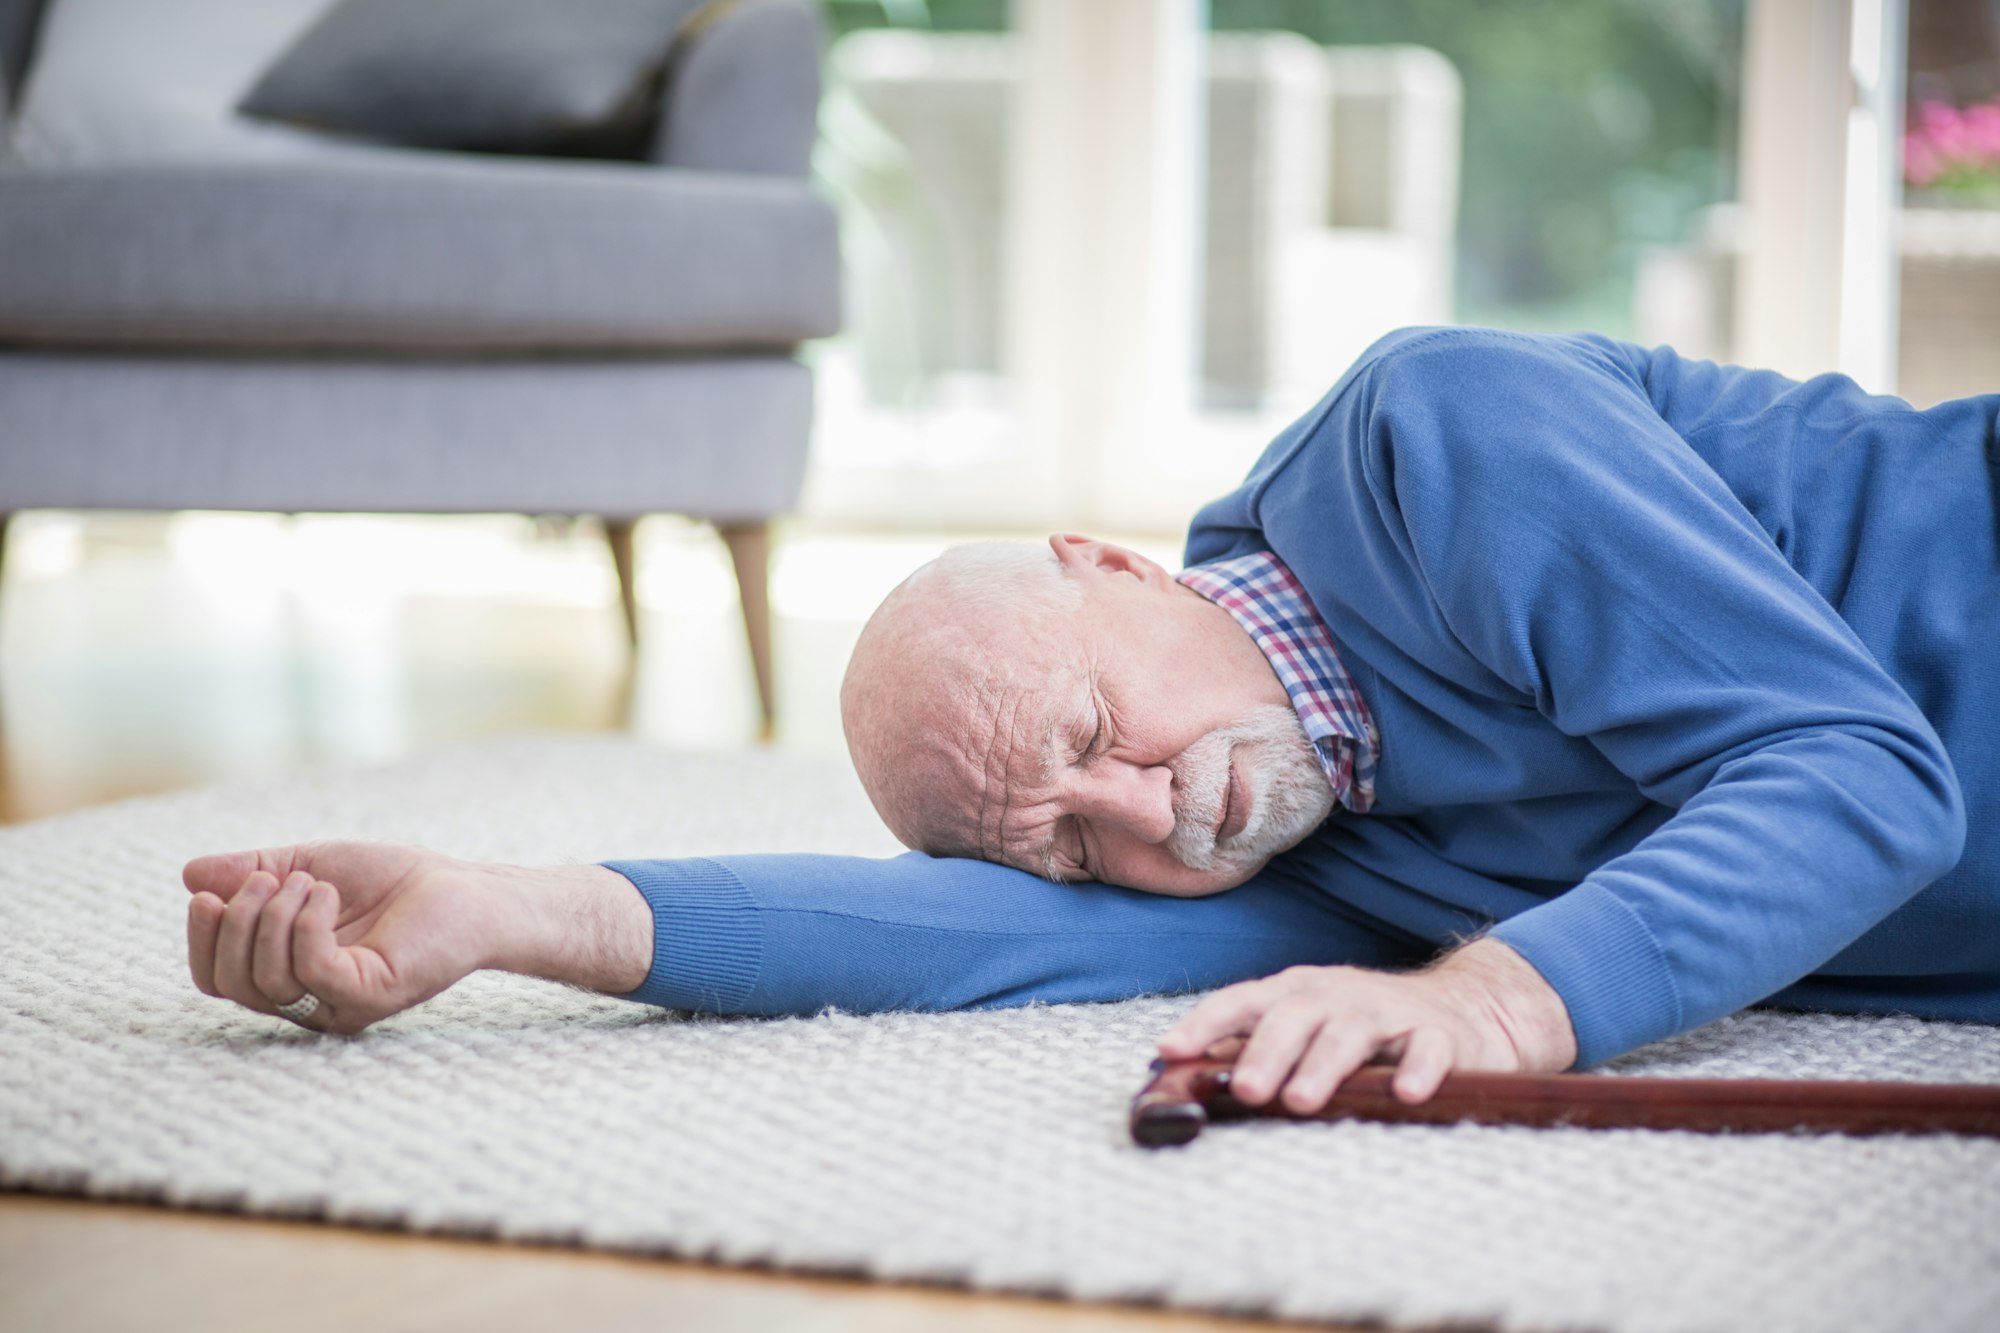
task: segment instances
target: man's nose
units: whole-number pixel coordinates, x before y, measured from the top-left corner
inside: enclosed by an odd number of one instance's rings
[[[1094,765],[1077,805],[1077,812],[1094,824],[1114,826],[1150,844],[1163,843],[1174,831],[1176,819],[1173,803],[1173,774],[1166,765],[1143,765],[1113,760]]]

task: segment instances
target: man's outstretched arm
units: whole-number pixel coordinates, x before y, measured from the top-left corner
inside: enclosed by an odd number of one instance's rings
[[[613,993],[629,991],[644,981],[653,956],[652,914],[624,877],[598,866],[515,867],[467,862],[409,846],[337,841],[199,857],[183,868],[190,899],[187,927],[190,971],[198,989],[267,1014],[311,991],[322,1003],[306,1026],[349,1035],[439,993],[472,972],[490,967]]]
[[[308,1026],[348,1034],[428,998],[481,967],[520,972],[671,1007],[747,1014],[804,1014],[830,1006],[860,1012],[1113,999],[1146,993],[1204,989],[1313,962],[1383,966],[1414,962],[1420,954],[1354,920],[1330,896],[1269,876],[1212,899],[1174,899],[1093,885],[1058,885],[990,863],[922,857],[751,856],[537,868],[486,865],[382,844],[335,842],[199,858],[186,867],[190,967],[199,988],[269,1014],[309,990],[323,1002]]]

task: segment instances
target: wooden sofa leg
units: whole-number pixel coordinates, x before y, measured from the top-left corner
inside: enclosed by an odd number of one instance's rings
[[[774,687],[769,582],[770,524],[766,521],[743,523],[718,523],[718,530],[728,548],[734,566],[756,682],[761,715],[760,740],[770,741],[774,734]]]
[[[615,519],[605,518],[604,527],[618,580],[620,600],[629,644],[636,649],[639,641],[638,613],[635,595],[634,556],[634,534],[637,520],[626,518]]]

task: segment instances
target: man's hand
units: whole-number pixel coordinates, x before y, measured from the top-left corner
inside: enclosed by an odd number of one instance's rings
[[[1413,1104],[1428,1100],[1451,1069],[1552,1072],[1569,1068],[1576,1054],[1573,1028],[1561,999],[1535,969],[1505,944],[1486,938],[1474,942],[1419,973],[1399,974],[1339,966],[1296,966],[1269,978],[1226,987],[1206,997],[1159,1041],[1159,1050],[1169,1059],[1196,1058],[1224,1039],[1247,1036],[1231,1078],[1232,1091],[1243,1102],[1261,1106],[1280,1094],[1287,1110],[1303,1114],[1320,1110],[1350,1073],[1377,1057],[1400,1064],[1392,1085],[1397,1098]]]
[[[637,988],[650,966],[653,948],[651,911],[623,877],[595,865],[530,869],[472,864],[413,847],[355,842],[327,842],[196,858],[182,872],[189,892],[188,941],[190,970],[197,988],[267,1014],[311,991],[322,1003],[304,1025],[348,1036],[437,994],[477,969],[501,968],[617,993]]]

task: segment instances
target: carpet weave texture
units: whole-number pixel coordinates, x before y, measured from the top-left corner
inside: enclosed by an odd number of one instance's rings
[[[740,1020],[670,1014],[533,980],[487,973],[352,1040],[319,1036],[200,995],[186,976],[181,862],[195,853],[339,834],[416,841],[462,855],[527,862],[760,850],[894,851],[845,767],[772,755],[678,756],[617,736],[530,736],[472,745],[397,764],[131,801],[0,832],[0,1186],[1003,1289],[1337,1321],[1569,1330],[1989,1330],[2000,1326],[2000,1141],[1258,1123],[1212,1129],[1187,1149],[1146,1153],[1126,1141],[1124,1115],[1158,1034],[1190,1001],[1165,998],[975,1014]],[[1753,1012],[1625,1058],[1616,1073],[2000,1082],[2000,1029],[1898,1018],[1852,1019]]]

